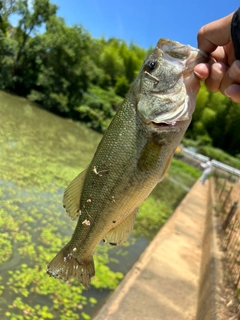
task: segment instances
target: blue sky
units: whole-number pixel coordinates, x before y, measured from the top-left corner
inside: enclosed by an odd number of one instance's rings
[[[82,24],[84,28],[88,30],[95,39],[105,35],[105,39],[115,37],[126,40],[128,44],[130,40],[142,47],[148,48],[151,46],[155,46],[159,38],[167,38],[178,41],[184,44],[189,44],[193,46],[197,46],[197,31],[202,25],[225,16],[234,11],[239,7],[240,3],[236,0],[222,0],[218,1],[210,0],[202,0],[198,1],[194,0],[163,0],[165,1],[157,0],[96,0],[50,0],[59,6],[58,15],[64,18],[66,22],[70,26],[77,23]]]

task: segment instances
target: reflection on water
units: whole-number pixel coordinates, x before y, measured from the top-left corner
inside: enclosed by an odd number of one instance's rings
[[[144,203],[137,217],[134,234],[125,245],[111,250],[105,246],[99,245],[96,251],[96,275],[93,279],[91,290],[87,292],[80,284],[74,281],[67,283],[48,277],[45,272],[47,265],[54,255],[69,239],[76,224],[68,218],[62,206],[62,196],[64,189],[73,178],[88,165],[93,155],[101,136],[84,126],[51,114],[28,102],[24,99],[0,92],[0,211],[0,319],[89,319],[98,309],[109,294],[116,286],[122,277],[132,266],[158,229],[164,223],[178,201],[183,197],[185,190],[167,180],[153,192],[152,196]],[[161,195],[169,205],[160,201]],[[189,180],[188,188],[194,180]],[[171,190],[171,194],[167,194],[167,190]]]

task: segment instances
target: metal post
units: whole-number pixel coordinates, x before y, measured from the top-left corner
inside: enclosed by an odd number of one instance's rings
[[[230,195],[232,191],[233,188],[232,185],[228,192],[224,202],[223,202],[221,210],[224,211],[224,209],[230,197]]]
[[[226,180],[225,178],[224,183],[220,192],[219,199],[221,199],[221,197],[225,189],[226,184]]]
[[[227,217],[224,222],[222,226],[222,229],[225,230],[228,226],[232,218],[233,217],[236,210],[238,206],[238,201],[235,201],[232,206],[227,216]]]

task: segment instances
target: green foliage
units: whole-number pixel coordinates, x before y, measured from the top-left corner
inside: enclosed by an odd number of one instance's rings
[[[198,146],[201,146],[212,145],[212,139],[207,133],[203,135],[199,135],[195,138],[197,139]]]
[[[199,92],[197,96],[196,103],[195,111],[193,115],[193,121],[194,123],[200,119],[202,115],[202,113],[209,99],[209,96],[210,94],[206,87],[201,83],[200,91]]]
[[[206,129],[208,129],[215,120],[216,118],[216,110],[212,110],[211,108],[205,107],[202,113],[201,119]]]
[[[197,148],[198,144],[198,141],[190,139],[184,137],[182,141],[183,145],[186,147],[190,147]]]
[[[9,237],[9,233],[8,233],[4,232],[6,233],[1,233],[0,242],[0,264],[6,261],[11,257],[12,253],[12,247],[11,238]]]
[[[123,59],[118,49],[119,49],[119,40],[115,39],[111,39],[113,40],[109,41],[108,45],[104,46],[100,58],[100,66],[102,67],[106,74],[110,75],[110,85],[114,85],[118,77],[122,76],[125,72]]]
[[[179,160],[175,158],[173,158],[170,169],[171,174],[176,174],[180,175],[182,174],[186,174],[193,178],[193,179],[197,179],[200,177],[201,173],[198,169],[190,165]]]
[[[113,89],[103,89],[97,86],[91,86],[88,91],[84,96],[82,101],[84,105],[79,105],[81,106],[75,108],[74,118],[84,122],[90,127],[98,131],[103,132],[105,131],[109,124],[118,107],[122,103],[122,98],[118,96],[114,93]]]
[[[210,93],[203,84],[201,88],[196,101],[196,109],[193,115],[193,120],[186,134],[186,137],[191,138],[198,141],[198,145],[213,145],[213,146],[224,150],[233,155],[238,154],[240,149],[239,140],[240,142],[240,133],[239,129],[240,123],[240,105],[233,102],[227,97],[218,92],[219,93]]]
[[[38,50],[37,54],[40,67],[35,87],[33,87],[28,97],[29,99],[43,104],[45,108],[59,114],[67,116],[71,116],[74,108],[80,104],[82,100],[83,94],[87,89],[93,76],[95,67],[89,56],[89,52],[91,49],[91,40],[90,36],[81,26],[67,27],[62,19],[53,16],[47,23],[47,28],[45,33],[41,35],[37,35],[33,40],[35,42],[34,47]]]
[[[235,168],[240,169],[240,159],[237,158],[232,156],[220,149],[211,147],[212,146],[202,146],[198,148],[198,152],[199,152],[209,157],[224,163]]]
[[[118,78],[117,79],[114,89],[117,95],[122,96],[120,97],[125,97],[125,96],[127,93],[130,87],[128,82],[126,76],[122,75],[124,76],[122,76]]]
[[[142,49],[132,43],[128,46],[125,41],[114,38],[107,41],[105,39],[95,40],[98,44],[99,58],[95,60],[97,64],[104,72],[105,85],[114,86],[120,78],[123,83],[123,77],[125,84],[130,85],[136,76],[146,55],[146,50]],[[110,82],[105,82],[107,78]]]
[[[156,234],[159,229],[166,221],[171,214],[172,210],[168,203],[162,200],[154,201],[156,200],[152,197],[151,197],[141,205],[138,213],[136,217],[136,222],[135,227],[133,231],[134,235],[137,236],[145,237],[149,239],[153,238],[152,237],[152,234]]]

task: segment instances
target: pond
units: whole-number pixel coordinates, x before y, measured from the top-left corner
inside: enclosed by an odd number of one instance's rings
[[[27,319],[31,320],[36,319],[92,319],[107,297],[135,262],[156,233],[172,213],[175,208],[199,175],[198,171],[174,159],[172,166],[164,181],[155,188],[147,200],[142,205],[137,216],[133,234],[123,246],[112,248],[102,245],[98,246],[95,253],[96,276],[92,279],[90,291],[85,290],[82,285],[73,280],[67,283],[50,277],[46,274],[46,266],[63,245],[67,243],[76,225],[76,221],[71,221],[62,206],[62,198],[64,190],[71,180],[88,165],[101,138],[101,135],[76,122],[61,118],[46,111],[24,99],[0,91],[0,197],[1,201],[0,210],[0,318],[4,320]]]

